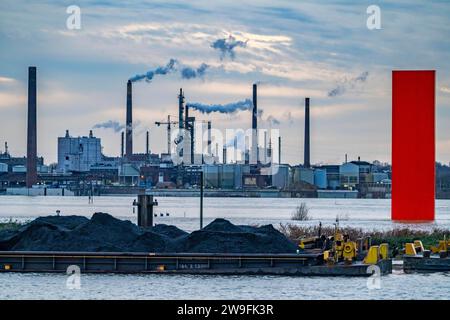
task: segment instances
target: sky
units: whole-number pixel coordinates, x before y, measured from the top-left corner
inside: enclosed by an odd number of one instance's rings
[[[448,164],[450,159],[450,4],[446,1],[274,1],[258,0],[222,1],[50,1],[1,0],[0,6],[0,151],[7,140],[11,155],[24,156],[26,150],[27,67],[34,64],[38,69],[38,154],[44,156],[46,164],[57,160],[57,136],[64,136],[66,128],[74,136],[86,136],[95,125],[111,121],[123,125],[125,121],[126,83],[128,79],[167,64],[170,59],[177,59],[177,70],[163,75],[155,75],[151,82],[143,80],[133,83],[133,117],[136,122],[134,133],[134,152],[145,152],[145,131],[150,130],[150,150],[155,153],[166,152],[166,128],[155,126],[154,122],[166,119],[168,114],[176,116],[179,88],[183,88],[187,102],[210,104],[227,104],[251,98],[253,83],[258,83],[258,108],[262,110],[259,119],[259,127],[279,129],[283,140],[281,161],[296,164],[303,163],[304,97],[311,97],[311,163],[316,164],[343,163],[346,153],[350,159],[391,162],[391,70],[430,69],[437,71],[436,98],[436,160]],[[251,112],[244,110],[229,114],[215,113],[208,114],[194,113],[196,119],[211,120],[214,128],[248,129],[251,125]],[[120,132],[109,128],[94,128],[94,135],[101,138],[105,156],[120,155]],[[381,29],[367,29],[367,7],[374,4],[380,7]],[[81,10],[81,29],[68,29],[66,23],[70,15],[65,11],[69,5],[77,5]],[[203,63],[208,66],[203,73],[189,79],[182,78],[180,68],[198,69]]]

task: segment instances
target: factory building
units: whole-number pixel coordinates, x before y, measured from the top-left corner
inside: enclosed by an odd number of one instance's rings
[[[314,182],[315,186],[319,189],[327,189],[328,185],[327,178],[327,171],[324,169],[318,169],[318,168],[314,170]]]
[[[58,171],[63,173],[72,172],[84,172],[89,171],[91,167],[101,162],[102,158],[101,146],[101,142],[100,138],[94,137],[91,129],[89,136],[75,137],[70,136],[67,129],[64,137],[58,137],[58,163],[57,167]]]
[[[327,184],[326,189],[335,189],[339,188],[340,184],[340,166],[338,165],[322,165],[324,166],[316,167],[316,170],[321,169],[319,170],[324,170],[326,174],[326,182]]]
[[[343,164],[339,166],[340,184],[340,188],[343,189],[347,189],[351,190],[356,188],[359,184],[359,167],[358,165],[351,162],[348,162]]]
[[[361,162],[360,157],[358,157],[358,161],[351,161],[350,163],[354,164],[358,166],[359,178],[359,183],[363,183],[370,182],[369,179],[370,174],[373,172],[373,168],[374,168],[373,164],[370,163],[366,161],[362,161]]]
[[[283,190],[288,188],[289,187],[290,167],[290,166],[284,164],[282,165],[276,165],[277,167],[274,174],[272,176],[272,186],[276,187],[278,189]]]
[[[204,179],[206,188],[223,189],[242,189],[243,183],[243,176],[250,173],[250,165],[232,164],[219,164],[217,165],[203,165]]]
[[[312,185],[314,184],[314,171],[313,169],[300,166],[294,166],[296,167],[292,167],[292,183],[295,185],[302,183],[300,182],[305,182]]]

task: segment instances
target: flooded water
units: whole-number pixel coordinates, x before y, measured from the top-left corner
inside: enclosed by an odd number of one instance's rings
[[[178,275],[104,275],[82,274],[80,289],[69,289],[66,284],[67,276],[62,274],[24,274],[0,273],[0,299],[402,299],[448,299],[450,292],[450,274],[439,273],[426,275],[422,274],[405,275],[400,271],[396,271],[391,275],[381,277],[380,289],[368,289],[367,279],[347,278],[259,276],[200,276]],[[349,199],[287,199],[205,198],[204,203],[205,224],[218,217],[226,218],[237,224],[272,224],[276,226],[281,223],[316,224],[320,221],[325,225],[331,225],[338,216],[341,224],[369,229],[390,229],[406,225],[390,222],[390,200]],[[135,197],[97,197],[91,205],[86,197],[38,197],[0,196],[0,221],[16,220],[21,221],[33,220],[36,216],[55,214],[56,210],[60,210],[62,215],[76,214],[90,217],[96,211],[107,212],[118,218],[136,221],[136,216],[131,205]],[[156,212],[165,214],[154,219],[156,223],[172,224],[188,231],[196,230],[199,225],[199,200],[195,198],[160,198]],[[436,219],[435,223],[408,225],[409,227],[421,229],[430,229],[434,227],[450,228],[450,200],[436,200]],[[311,220],[303,222],[296,222],[289,219],[299,202],[305,202],[309,208]]]
[[[79,289],[69,289],[66,284],[67,276],[62,274],[0,274],[0,299],[153,299],[161,300],[174,299],[348,299],[354,300],[359,299],[448,299],[450,291],[450,275],[442,274],[419,275],[421,274],[406,275],[400,272],[395,273],[381,278],[379,287],[367,286],[367,278],[352,278],[338,277],[334,278],[318,277],[247,276],[202,276],[180,275],[81,275]]]
[[[220,217],[228,219],[237,224],[272,224],[276,226],[281,223],[317,224],[320,220],[324,225],[333,223],[338,216],[342,225],[360,227],[364,229],[385,229],[405,226],[405,224],[394,223],[390,219],[390,200],[386,199],[290,199],[266,198],[204,198],[204,217],[205,225],[214,219]],[[21,221],[32,220],[38,216],[55,214],[56,210],[60,210],[62,215],[81,215],[89,217],[96,211],[106,212],[116,217],[136,222],[136,215],[133,211],[132,203],[135,198],[131,196],[115,197],[96,197],[93,204],[89,204],[87,197],[48,197],[0,196],[0,221],[6,221],[10,219]],[[192,231],[199,228],[199,198],[192,198],[157,197],[159,204],[155,211],[158,215],[154,222],[175,225],[187,231]],[[436,219],[435,223],[407,225],[412,228],[429,229],[435,227],[450,228],[450,200],[436,200]],[[290,219],[294,209],[302,202],[306,202],[311,220],[300,222],[295,222]]]

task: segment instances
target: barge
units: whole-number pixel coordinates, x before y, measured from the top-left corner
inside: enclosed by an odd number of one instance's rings
[[[201,253],[197,254],[187,253],[160,254],[156,253],[74,252],[50,252],[0,251],[0,272],[30,272],[65,273],[72,269],[76,266],[81,273],[116,273],[181,274],[232,275],[281,275],[304,276],[371,276],[374,272],[374,265],[378,266],[377,273],[384,275],[392,272],[392,259],[382,259],[372,264],[356,261],[352,263],[342,262],[330,264],[323,259],[323,253],[271,254],[211,254]]]
[[[450,272],[450,256],[449,258],[450,241],[443,239],[436,247],[432,246],[429,251],[425,249],[421,241],[417,240],[412,243],[405,243],[405,253],[403,256],[403,268],[405,273],[420,272],[424,273],[437,272]]]
[[[405,273],[419,272],[423,273],[438,272],[450,272],[450,257],[428,256],[422,254],[412,255],[413,256],[403,255],[403,268]]]

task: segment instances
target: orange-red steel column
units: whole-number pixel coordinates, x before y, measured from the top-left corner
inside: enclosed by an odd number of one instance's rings
[[[392,199],[391,214],[392,220],[417,222],[426,221],[433,221],[435,217],[435,70],[407,71],[393,71],[392,76]]]

